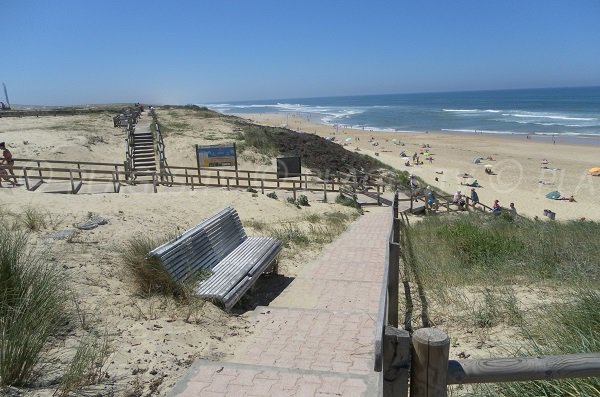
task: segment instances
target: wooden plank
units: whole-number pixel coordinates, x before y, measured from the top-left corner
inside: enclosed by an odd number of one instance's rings
[[[448,364],[447,384],[485,383],[560,379],[584,377],[600,377],[600,353],[587,353],[585,354],[508,358],[473,359],[465,360],[451,360]]]

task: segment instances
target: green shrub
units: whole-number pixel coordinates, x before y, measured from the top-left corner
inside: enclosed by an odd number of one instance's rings
[[[67,294],[63,275],[54,268],[41,262],[41,258],[31,254],[27,250],[28,239],[24,233],[0,229],[0,385],[23,385],[32,380],[34,368],[39,361],[45,345],[50,338],[58,334],[60,330],[66,323],[69,298]]]
[[[300,195],[297,200],[296,203],[297,205],[304,206],[310,206],[308,199],[306,195]]]
[[[248,187],[247,190],[247,192],[256,193],[257,193],[259,192],[255,189],[251,187]]]
[[[339,194],[336,198],[336,203],[342,205],[347,206],[358,209],[358,210],[362,210],[361,206],[357,201],[355,198],[344,197],[346,196]]]
[[[266,196],[273,199],[277,200],[278,198],[277,194],[274,192],[270,192],[272,193],[268,193]]]

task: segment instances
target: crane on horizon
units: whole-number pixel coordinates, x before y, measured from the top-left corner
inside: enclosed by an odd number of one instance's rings
[[[6,100],[6,104],[3,103],[5,102],[0,102],[2,111],[3,110],[11,110],[10,102],[8,97],[6,85],[7,84],[3,83],[3,87],[4,93]]]

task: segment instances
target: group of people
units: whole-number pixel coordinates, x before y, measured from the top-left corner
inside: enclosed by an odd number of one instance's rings
[[[2,157],[0,160],[0,188],[2,185],[2,179],[12,183],[12,186],[17,186],[17,180],[13,170],[14,164],[14,160],[12,154],[6,147],[5,142],[0,142],[0,150],[2,150]],[[12,182],[9,174],[9,172],[12,177]]]
[[[492,207],[492,213],[496,215],[500,215],[501,214],[503,209],[499,202],[500,201],[496,199]],[[507,211],[510,216],[514,219],[516,219],[518,215],[517,211],[515,207],[515,204],[511,202]]]

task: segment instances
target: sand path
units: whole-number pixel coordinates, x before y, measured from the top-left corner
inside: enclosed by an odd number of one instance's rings
[[[273,396],[311,396],[320,393],[349,396],[361,396],[374,395],[378,387],[378,374],[373,371],[374,334],[384,269],[386,248],[392,219],[389,208],[376,208],[360,218],[335,241],[325,248],[319,257],[307,266],[288,288],[267,307],[258,307],[250,316],[254,323],[255,330],[237,350],[234,356],[224,363],[199,359],[171,392],[172,396],[236,396],[250,395]]]

